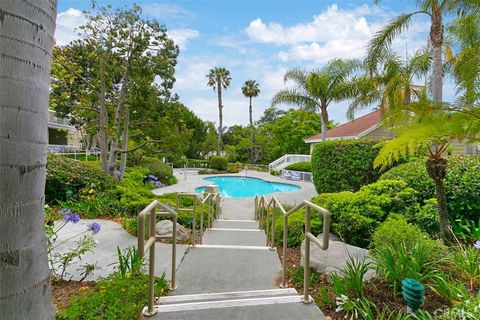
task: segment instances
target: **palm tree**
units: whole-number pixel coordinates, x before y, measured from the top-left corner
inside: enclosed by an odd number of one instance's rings
[[[252,143],[251,152],[251,160],[253,164],[256,162],[256,153],[255,144],[256,142],[253,124],[252,107],[252,101],[253,97],[257,97],[260,92],[260,88],[258,83],[254,80],[247,80],[242,87],[242,92],[244,96],[249,98],[249,121],[251,133],[251,139]]]
[[[455,19],[447,29],[447,37],[446,55],[448,60],[448,64],[456,80],[461,101],[466,104],[472,104],[479,100],[480,96],[475,91],[475,87],[480,81],[480,67],[478,63],[480,59],[480,17],[476,14]],[[455,50],[456,55],[452,54]]]
[[[355,60],[350,60],[334,59],[321,69],[308,72],[306,70],[294,69],[287,71],[284,77],[284,82],[291,81],[295,82],[295,87],[282,90],[276,93],[272,100],[272,105],[282,104],[281,103],[297,105],[304,109],[311,111],[319,111],[320,115],[322,131],[321,134],[322,141],[326,140],[326,134],[329,118],[327,108],[331,102],[338,102],[349,98],[353,95],[354,85],[352,79],[353,73],[359,66],[359,62]]]
[[[51,302],[50,272],[47,257],[47,245],[44,228],[44,190],[46,174],[48,107],[50,68],[55,27],[57,1],[1,1],[0,36],[0,98],[2,106],[0,110],[0,243],[0,319],[50,319],[54,317]]]
[[[409,27],[413,16],[420,14],[425,14],[429,16],[431,21],[430,28],[429,40],[432,47],[432,72],[431,81],[432,101],[430,102],[424,97],[425,102],[424,105],[429,109],[438,109],[437,105],[442,105],[443,101],[442,93],[443,85],[443,73],[442,48],[444,45],[444,35],[443,20],[444,16],[452,13],[456,13],[460,15],[467,15],[473,13],[480,14],[480,5],[478,1],[474,0],[418,0],[417,3],[419,10],[415,12],[401,15],[395,18],[382,29],[378,31],[368,45],[366,61],[367,68],[371,71],[374,70],[379,61],[384,54],[390,50],[390,45],[395,38]],[[448,242],[452,239],[451,230],[450,232],[443,182],[447,161],[443,156],[443,143],[440,143],[440,147],[431,140],[426,139],[422,142],[432,141],[430,145],[425,148],[428,150],[426,164],[427,170],[435,185],[436,195],[438,202],[438,212],[442,238]],[[408,140],[408,143],[414,143],[416,137],[419,142],[422,137],[417,137],[411,133],[406,136],[413,136],[414,140]],[[388,149],[386,145],[383,153],[396,152],[393,148]],[[400,129],[400,132],[415,132],[415,129],[412,131],[408,129]],[[405,106],[410,112],[415,113],[409,106]],[[439,147],[442,152],[432,152]],[[402,142],[401,137],[393,140]],[[406,124],[400,124],[400,128],[404,128]],[[408,110],[405,114],[408,116]]]
[[[216,67],[210,70],[209,74],[205,76],[208,78],[207,85],[213,88],[214,91],[217,90],[218,105],[219,113],[218,142],[217,149],[217,155],[219,155],[222,148],[223,126],[223,116],[222,111],[223,107],[222,100],[222,88],[226,90],[231,82],[230,71],[223,67]]]
[[[430,28],[429,40],[433,50],[432,56],[433,60],[432,65],[432,95],[434,103],[442,103],[443,73],[442,48],[444,41],[443,17],[452,13],[458,13],[463,15],[474,12],[480,12],[480,6],[477,1],[469,0],[418,0],[417,3],[419,10],[412,13],[408,13],[402,14],[392,20],[382,29],[378,31],[368,45],[366,61],[368,67],[372,69],[385,52],[389,50],[390,45],[395,38],[409,27],[413,16],[420,14],[425,14],[429,16],[431,21]],[[381,0],[375,0],[376,4]]]
[[[412,89],[412,83],[414,79],[422,79],[426,77],[431,67],[431,53],[427,50],[418,50],[411,59],[404,61],[394,52],[388,51],[379,59],[371,72],[356,78],[354,82],[354,89],[352,97],[352,101],[347,111],[347,116],[352,119],[357,111],[377,103],[379,108],[383,114],[390,111],[390,115],[399,113],[405,105],[410,104],[414,95],[418,96],[425,90]]]

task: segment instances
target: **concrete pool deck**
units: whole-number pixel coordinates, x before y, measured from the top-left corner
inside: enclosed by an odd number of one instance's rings
[[[263,179],[267,181],[292,184],[300,187],[301,189],[293,191],[274,193],[266,195],[268,197],[275,196],[279,201],[294,205],[304,200],[308,200],[317,195],[314,185],[310,182],[288,180],[272,175],[267,172],[260,172],[251,170],[245,175],[244,171],[234,174],[204,175],[189,173],[185,180],[184,169],[174,169],[174,175],[179,180],[177,184],[153,190],[153,194],[160,195],[175,192],[185,192],[194,193],[196,188],[207,185],[212,183],[208,181],[204,180],[204,178],[219,176],[233,176],[242,177],[244,176]],[[225,198],[221,199],[232,203],[251,202],[253,207],[254,197],[250,198]]]

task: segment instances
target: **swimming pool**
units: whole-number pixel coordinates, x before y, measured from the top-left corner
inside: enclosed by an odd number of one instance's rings
[[[301,187],[292,184],[272,182],[257,178],[232,176],[218,176],[216,177],[208,177],[203,179],[210,182],[212,182],[218,186],[223,197],[230,198],[243,198],[254,197],[258,195],[266,195],[271,193],[301,190]],[[203,186],[196,189],[197,192],[203,192],[205,188]]]

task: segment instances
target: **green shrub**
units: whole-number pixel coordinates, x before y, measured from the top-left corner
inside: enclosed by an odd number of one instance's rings
[[[299,162],[290,165],[285,168],[285,170],[289,170],[305,172],[310,172],[312,171],[312,167],[311,162]]]
[[[393,246],[404,243],[408,249],[412,248],[418,241],[423,241],[426,236],[418,227],[412,224],[408,223],[404,217],[396,215],[388,218],[385,222],[381,223],[378,229],[373,233],[371,246],[374,248],[379,248],[387,246]]]
[[[215,169],[220,171],[224,171],[227,170],[228,164],[228,160],[226,157],[220,156],[213,156],[209,158],[209,166],[211,169]]]
[[[408,217],[412,217],[419,209],[416,192],[413,188],[408,188],[405,182],[401,181],[387,180],[383,181],[379,181],[363,187],[357,192],[351,192],[329,193],[321,194],[311,200],[314,203],[329,210],[331,217],[331,227],[333,232],[341,236],[347,243],[358,246],[365,247],[369,245],[373,232],[377,229],[379,224],[385,220],[389,214],[395,213]]]
[[[437,200],[435,198],[424,200],[424,205],[420,208],[419,212],[415,214],[410,221],[411,222],[419,227],[424,231],[428,233],[432,237],[438,237],[439,231],[440,230],[439,226],[438,217]]]
[[[82,189],[93,187],[99,192],[113,187],[117,183],[115,179],[105,174],[100,168],[98,162],[82,162],[70,159],[65,157],[53,155],[49,155],[47,162],[47,175],[45,189],[45,195],[47,203],[55,204],[59,201],[64,201],[68,198],[73,198],[77,197]]]
[[[303,266],[299,266],[289,270],[290,278],[292,282],[293,285],[297,288],[303,288],[304,282],[304,268]],[[310,286],[319,284],[320,282],[320,275],[314,268],[310,268],[309,277],[309,284]]]
[[[480,218],[480,200],[479,202],[480,189],[480,157],[476,156],[450,156],[448,160],[447,172],[445,180],[445,185],[447,193],[447,202],[450,216],[452,220],[462,217],[469,220],[478,221]],[[427,174],[424,160],[418,160],[413,162],[400,165],[391,169],[382,175],[380,179],[385,180],[393,179],[406,181],[408,186],[418,190],[421,202],[434,197],[434,184]]]
[[[148,296],[147,292],[148,282],[148,276],[140,274],[124,277],[119,273],[115,273],[108,278],[99,280],[93,292],[88,292],[81,294],[72,300],[68,308],[59,311],[56,316],[57,319],[114,319],[125,320],[138,319],[143,307],[148,304]],[[156,280],[155,289],[155,296],[164,296],[168,291],[168,282],[163,277]]]
[[[288,228],[287,247],[299,247],[304,239],[305,221],[305,214],[304,210],[301,210],[292,214],[288,218]],[[276,215],[275,234],[275,245],[282,246],[283,244],[283,217],[278,211]],[[322,233],[322,216],[317,212],[312,210],[311,215],[311,233],[316,235]]]
[[[345,191],[355,191],[359,190],[361,186],[374,182],[378,179],[379,173],[373,169],[373,162],[378,153],[378,148],[374,147],[378,142],[367,140],[336,140],[332,141],[325,141],[315,145],[312,154],[312,163],[313,181],[318,193],[323,193]]]
[[[144,157],[142,161],[142,166],[149,170],[148,174],[156,176],[162,183],[166,185],[170,185],[176,183],[176,179],[174,179],[173,172],[173,168],[169,165],[164,163],[160,160],[155,158]]]
[[[123,211],[119,201],[110,197],[103,195],[94,196],[87,198],[74,199],[74,198],[68,200],[64,202],[59,200],[58,205],[62,208],[68,208],[82,216],[82,218],[93,219],[103,217],[113,217],[120,216]]]

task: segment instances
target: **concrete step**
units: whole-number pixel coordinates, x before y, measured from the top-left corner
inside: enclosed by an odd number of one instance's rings
[[[248,319],[255,320],[259,319],[264,320],[324,320],[325,317],[318,307],[314,303],[306,304],[300,302],[301,296],[288,296],[268,298],[252,299],[246,299],[238,301],[217,301],[212,303],[194,306],[192,305],[189,310],[167,311],[168,305],[162,309],[161,306],[156,306],[158,314],[148,319],[191,320],[243,320]]]
[[[215,228],[240,229],[258,229],[259,225],[257,221],[253,220],[217,220],[213,222],[212,227]]]
[[[204,234],[202,244],[213,245],[226,245],[249,246],[259,246],[266,245],[266,236],[264,231],[259,229],[230,229],[216,228],[214,229],[207,229]]]
[[[179,295],[165,296],[158,299],[156,304],[160,305],[177,304],[183,304],[190,303],[211,301],[230,300],[236,300],[256,298],[274,297],[285,296],[291,296],[293,295],[298,296],[298,292],[293,288],[287,288],[283,289],[278,289],[256,290],[245,291],[225,292],[217,293],[195,294]]]
[[[204,245],[198,245],[195,247],[190,248],[187,254],[181,263],[177,273],[177,288],[174,295],[229,292],[273,289],[278,289],[282,267],[276,251],[271,251],[266,247],[244,246],[226,246],[216,245],[212,246]]]

